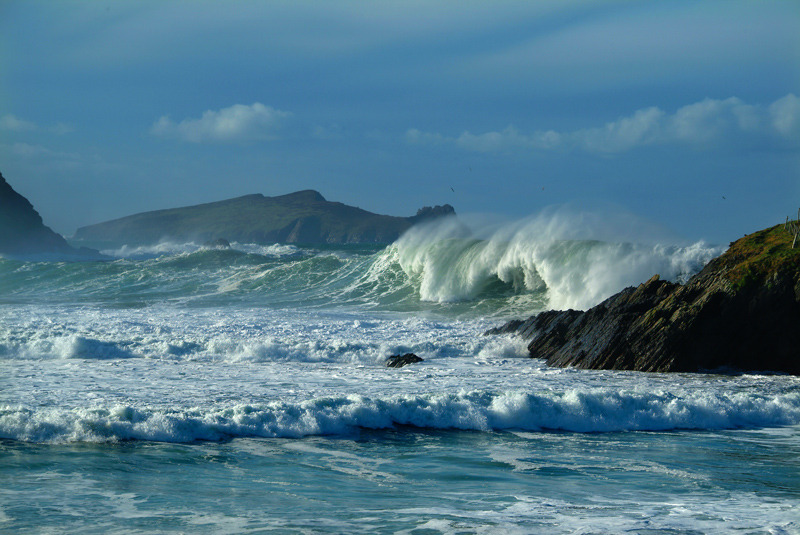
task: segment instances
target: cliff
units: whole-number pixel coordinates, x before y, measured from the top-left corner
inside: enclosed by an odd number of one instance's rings
[[[63,237],[44,225],[42,218],[27,199],[18,193],[9,185],[4,177],[0,173],[0,254],[19,255],[23,256],[30,255],[51,254],[72,256],[77,255],[96,255],[96,251],[85,249],[78,250],[70,246]]]
[[[660,280],[657,275],[635,288],[628,288],[587,311],[549,311],[493,329],[486,334],[516,333],[527,340],[531,357],[545,359],[551,366],[571,366],[588,369],[607,369],[661,372],[699,372],[723,368],[746,371],[770,371],[800,375],[800,248],[792,248],[792,238],[782,224],[747,236],[731,244],[730,248],[683,285]]]
[[[375,214],[358,208],[327,200],[316,191],[306,190],[281,196],[269,197],[257,194],[216,202],[186,207],[141,213],[119,219],[80,228],[75,235],[75,239],[133,244],[154,243],[165,240],[208,242],[221,239],[246,243],[389,243],[395,240],[406,230],[419,221],[456,213],[451,206],[424,207],[414,216],[406,218]]]

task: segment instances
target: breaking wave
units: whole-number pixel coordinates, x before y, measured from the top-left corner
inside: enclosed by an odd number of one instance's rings
[[[703,243],[677,244],[635,220],[561,211],[547,212],[519,222],[488,226],[454,217],[415,227],[390,246],[328,246],[308,248],[277,244],[268,246],[234,243],[230,249],[209,248],[200,245],[164,243],[145,247],[124,247],[103,252],[117,257],[117,261],[76,263],[0,261],[0,299],[10,302],[34,298],[43,302],[103,302],[132,307],[172,301],[214,306],[224,301],[271,307],[356,307],[402,311],[430,309],[495,316],[526,313],[546,308],[588,308],[627,286],[639,284],[658,272],[663,279],[684,281],[723,250]]]
[[[800,392],[777,394],[697,392],[680,397],[668,392],[617,391],[612,389],[597,389],[533,393],[518,391],[495,393],[477,391],[441,394],[407,395],[373,398],[355,394],[293,402],[277,401],[254,405],[240,405],[214,408],[172,409],[126,406],[66,409],[0,406],[0,438],[34,442],[104,442],[124,440],[142,440],[168,442],[218,441],[239,437],[269,437],[296,438],[313,435],[349,435],[360,429],[385,429],[397,426],[410,426],[419,428],[494,431],[502,430],[596,432],[732,429],[795,425],[800,423]]]
[[[548,308],[563,309],[571,308],[582,309],[591,307],[624,287],[640,283],[657,273],[664,279],[684,282],[723,250],[701,242],[687,245],[669,244],[669,238],[645,228],[645,224],[629,217],[610,217],[559,209],[520,222],[481,228],[477,231],[455,218],[411,229],[390,249],[405,272],[416,281],[420,298],[429,301],[442,302],[474,299],[488,290],[519,293],[545,292]]]

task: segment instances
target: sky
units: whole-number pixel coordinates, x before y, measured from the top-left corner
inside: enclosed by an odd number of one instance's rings
[[[800,208],[800,1],[472,1],[151,1],[147,0],[77,1],[0,0],[0,173],[34,204],[49,226],[68,237],[79,227],[143,211],[209,202],[255,193],[271,196],[315,188],[328,199],[391,215],[413,215],[421,206],[451,203],[459,214],[487,214],[515,220],[561,205],[633,214],[669,230],[682,239],[724,243],[784,220]]]

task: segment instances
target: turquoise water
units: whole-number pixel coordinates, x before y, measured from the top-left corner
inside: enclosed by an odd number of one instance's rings
[[[77,444],[56,446],[5,441],[0,444],[2,481],[3,525],[6,530],[95,533],[191,532],[196,533],[286,532],[369,533],[624,533],[796,533],[800,527],[797,510],[800,494],[800,426],[778,430],[650,432],[594,434],[561,433],[430,431],[403,428],[381,431],[362,431],[346,437],[309,437],[301,440],[244,438],[221,443],[179,444],[132,442],[111,445]]]
[[[481,335],[487,328],[550,306],[586,306],[655,272],[680,281],[720,251],[699,243],[682,247],[609,242],[534,239],[529,232],[482,238],[460,236],[460,230],[435,229],[386,247],[306,247],[235,244],[233,250],[209,250],[190,243],[106,250],[115,260],[100,262],[0,260],[0,533],[800,533],[800,378],[776,375],[690,375],[554,369],[527,357],[526,345],[514,337]],[[387,356],[411,351],[426,360],[398,370],[383,366]]]

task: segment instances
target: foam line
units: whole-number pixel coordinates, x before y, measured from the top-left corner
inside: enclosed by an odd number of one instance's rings
[[[245,436],[294,438],[312,435],[346,435],[359,428],[380,429],[401,425],[423,428],[485,431],[514,430],[532,431],[555,430],[578,432],[659,431],[682,429],[725,429],[785,426],[800,424],[800,393],[776,394],[696,392],[682,397],[666,392],[617,391],[601,389],[532,393],[513,391],[496,394],[480,391],[441,394],[407,395],[374,398],[358,395],[319,398],[293,403],[277,401],[260,405],[240,405],[213,408],[174,409],[122,406],[71,409],[0,406],[0,438],[34,442],[54,442],[139,440],[173,442],[212,441]]]

